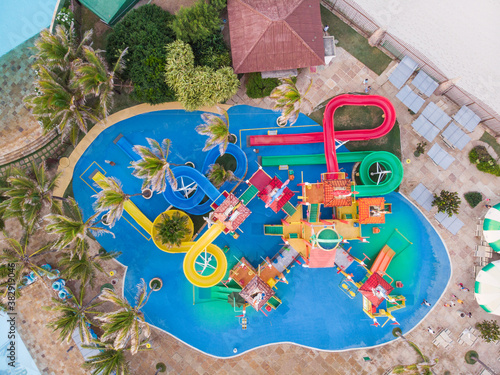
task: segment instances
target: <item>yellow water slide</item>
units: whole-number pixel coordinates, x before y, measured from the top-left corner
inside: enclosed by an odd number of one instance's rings
[[[227,260],[223,251],[217,246],[211,243],[223,232],[224,226],[220,221],[213,224],[195,243],[182,243],[183,247],[190,244],[191,246],[184,259],[183,268],[186,278],[195,286],[208,288],[217,284],[224,278],[227,268]],[[217,261],[214,272],[206,276],[198,272],[195,268],[197,264],[203,268],[211,268],[210,263],[212,256]],[[196,259],[204,259],[205,264]],[[205,257],[201,256],[206,251]]]
[[[180,247],[169,249],[164,249],[156,244],[161,249],[168,252],[174,253],[187,252],[183,264],[183,269],[186,277],[194,286],[207,288],[211,287],[219,283],[224,277],[227,270],[227,259],[223,251],[217,246],[211,243],[223,232],[224,226],[221,222],[216,222],[195,242],[182,242]],[[145,230],[153,236],[153,224],[139,209],[134,203],[129,200],[124,203],[124,210]],[[99,170],[93,174],[92,179],[99,185],[105,177]],[[214,269],[213,273],[206,276],[199,272],[195,268],[197,264],[203,269]],[[211,265],[212,258],[216,260],[216,266]],[[205,257],[202,255],[206,251]],[[197,260],[199,256],[201,260]]]
[[[151,234],[153,229],[153,224],[139,209],[131,200],[127,200],[124,204],[124,210],[144,229],[147,233]],[[99,170],[93,174],[92,178],[98,185],[102,187],[100,183],[105,177]]]

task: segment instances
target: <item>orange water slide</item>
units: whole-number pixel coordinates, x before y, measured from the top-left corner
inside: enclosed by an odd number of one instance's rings
[[[391,249],[388,245],[385,245],[380,252],[375,260],[375,261],[370,270],[373,273],[378,273],[381,275],[383,275],[387,269],[395,254],[395,251]]]

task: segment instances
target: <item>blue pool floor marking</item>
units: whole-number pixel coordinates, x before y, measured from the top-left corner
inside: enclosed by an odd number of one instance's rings
[[[106,176],[106,171],[94,160],[89,166],[89,167],[85,169],[79,177],[84,183],[88,186],[97,194],[96,189],[90,184],[85,180],[87,179],[93,182],[91,176],[95,171],[95,169],[91,169],[93,165],[97,169]],[[122,219],[126,221],[144,237],[148,242],[152,239],[151,235],[141,228],[141,229],[134,225],[135,220],[124,210],[122,215]]]

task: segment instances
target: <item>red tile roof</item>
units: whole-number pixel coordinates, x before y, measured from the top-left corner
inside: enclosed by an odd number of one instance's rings
[[[324,203],[325,207],[352,206],[351,187],[351,179],[335,179],[333,180],[323,180],[324,196]]]
[[[319,0],[228,0],[228,15],[233,67],[236,73],[243,73],[293,69],[320,65],[324,65],[324,53],[323,36]]]
[[[376,272],[369,277],[363,285],[359,288],[359,292],[369,300],[377,308],[384,300],[384,298],[380,298],[373,293],[373,289],[380,285],[381,287],[385,289],[387,296],[392,292],[394,288],[381,276]]]
[[[358,199],[359,219],[360,224],[368,224],[385,223],[385,213],[384,209],[385,205],[385,199],[381,197],[379,198],[362,198]],[[370,212],[373,210],[375,213]]]

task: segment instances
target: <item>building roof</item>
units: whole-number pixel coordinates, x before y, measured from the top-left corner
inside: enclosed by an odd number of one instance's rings
[[[374,289],[380,286],[386,293],[388,296],[392,292],[394,288],[381,276],[376,272],[369,277],[363,285],[359,288],[359,292],[364,296],[377,308],[385,299],[379,296],[374,293]]]
[[[233,67],[236,73],[260,72],[293,69],[320,65],[324,65],[324,50],[319,0],[228,0],[228,16]]]
[[[240,294],[255,310],[259,311],[266,303],[275,293],[267,283],[263,281],[259,276],[255,276],[243,289]]]
[[[372,224],[385,223],[385,213],[384,209],[385,203],[385,199],[380,197],[376,198],[362,198],[358,199],[359,221],[360,224]]]
[[[220,206],[215,209],[213,216],[220,221],[221,221],[228,231],[233,232],[239,227],[250,214],[251,212],[245,205],[241,203],[239,199],[233,194],[229,194]]]
[[[139,0],[109,0],[105,1],[97,0],[81,0],[82,4],[89,9],[94,13],[105,23],[109,25],[113,25],[131,9]]]
[[[332,180],[323,180],[324,198],[324,203],[325,207],[349,206],[352,204],[351,189],[351,179],[334,179]]]
[[[271,202],[273,198],[272,197],[273,194],[277,194],[279,189],[283,187],[283,182],[274,176],[267,186],[258,193],[258,197],[267,204]],[[269,206],[276,213],[280,211],[283,207],[295,194],[286,186],[283,191]]]

